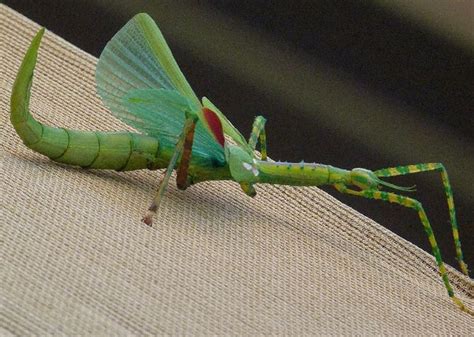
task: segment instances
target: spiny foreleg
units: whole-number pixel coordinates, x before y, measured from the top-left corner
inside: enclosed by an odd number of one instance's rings
[[[257,116],[254,121],[251,134],[250,135],[248,143],[252,150],[255,150],[258,142],[260,143],[260,147],[261,157],[262,160],[267,160],[267,155],[266,136],[265,127],[266,119],[262,116]]]
[[[260,143],[261,160],[267,160],[267,155],[266,138],[265,127],[266,119],[262,116],[257,116],[254,120],[251,133],[248,142],[249,145],[252,150],[256,149],[258,143]],[[241,181],[240,185],[243,191],[248,195],[252,197],[256,196],[256,191],[253,184],[242,182]],[[247,168],[252,171],[253,167],[250,166]]]

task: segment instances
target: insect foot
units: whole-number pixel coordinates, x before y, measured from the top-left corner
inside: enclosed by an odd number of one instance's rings
[[[147,225],[151,227],[153,222],[153,220],[152,219],[155,213],[155,212],[148,210],[145,215],[141,220],[143,222]]]

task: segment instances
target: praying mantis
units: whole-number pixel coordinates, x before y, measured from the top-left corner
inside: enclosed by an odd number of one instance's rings
[[[442,163],[427,163],[386,168],[373,171],[361,168],[349,170],[316,163],[292,163],[271,161],[267,156],[265,118],[261,116],[256,117],[248,140],[239,132],[218,108],[206,96],[199,100],[179,68],[161,32],[151,17],[143,13],[135,16],[108,42],[99,59],[96,70],[97,93],[114,116],[142,133],[118,132],[81,131],[47,126],[34,119],[29,110],[30,91],[40,43],[45,30],[39,30],[26,53],[13,86],[11,98],[11,121],[16,131],[27,147],[48,157],[54,161],[86,168],[125,171],[144,169],[166,169],[157,192],[142,221],[151,225],[167,187],[173,170],[176,170],[176,183],[178,188],[183,190],[196,183],[212,180],[233,180],[239,184],[244,193],[252,197],[256,195],[255,184],[279,184],[297,186],[312,186],[331,185],[341,193],[398,204],[416,211],[426,233],[442,279],[449,296],[460,309],[474,315],[454,293],[431,226],[421,202],[400,193],[413,191],[414,187],[403,187],[387,182],[383,178],[429,171],[440,172],[449,209],[451,228],[460,269],[468,276],[468,268],[463,258],[452,191],[447,172]],[[260,156],[255,152],[259,144]]]

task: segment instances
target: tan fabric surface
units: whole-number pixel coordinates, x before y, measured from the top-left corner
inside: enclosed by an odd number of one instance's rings
[[[58,165],[26,148],[14,132],[9,120],[9,97],[12,83],[24,53],[39,26],[0,4],[0,139],[1,305],[0,326],[3,334],[24,335],[76,334],[113,335],[178,334],[338,334],[448,334],[467,335],[474,332],[474,319],[452,304],[436,271],[434,258],[318,189],[259,186],[257,198],[252,199],[243,194],[236,183],[204,183],[181,192],[172,183],[164,200],[155,226],[151,229],[138,221],[157,188],[159,173],[147,171],[126,173],[86,170]],[[48,31],[42,43],[32,94],[31,110],[39,120],[52,125],[83,129],[120,130],[126,127],[109,114],[95,95],[94,80],[95,58],[79,50]],[[474,282],[449,268],[456,292],[469,307],[474,308]]]

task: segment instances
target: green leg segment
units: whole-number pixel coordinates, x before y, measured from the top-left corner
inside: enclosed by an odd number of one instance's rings
[[[441,175],[449,210],[451,227],[455,245],[457,258],[461,271],[468,276],[468,268],[463,259],[463,253],[461,248],[461,244],[456,216],[452,189],[449,180],[447,172],[443,165],[440,163],[425,163],[422,164],[402,166],[387,168],[375,171],[373,172],[379,177],[388,177],[422,172],[431,171],[439,171]]]
[[[178,160],[182,154],[185,142],[188,134],[194,131],[196,121],[195,117],[188,117],[185,121],[182,134],[180,136],[177,143],[172,157],[161,181],[160,182],[159,187],[154,199],[145,215],[142,220],[145,223],[150,226],[152,225],[152,220],[153,216],[157,211],[159,207],[162,197],[168,185],[169,180]]]
[[[254,121],[252,129],[248,142],[249,145],[252,150],[255,150],[258,142],[260,142],[261,160],[267,160],[266,138],[265,127],[266,119],[262,116],[257,116]],[[256,196],[256,191],[253,184],[241,182],[240,185],[243,191],[248,195],[252,197]]]
[[[258,140],[260,142],[261,160],[267,160],[267,156],[266,139],[265,127],[266,119],[262,116],[257,116],[254,121],[251,134],[248,143],[250,147],[255,151],[257,144]]]
[[[334,186],[341,192],[347,194],[364,197],[364,198],[380,200],[398,204],[416,210],[427,235],[441,276],[448,293],[448,294],[456,305],[462,310],[474,316],[474,312],[467,308],[460,299],[455,296],[453,289],[449,281],[446,269],[442,259],[440,250],[437,244],[432,228],[421,203],[415,199],[403,196],[395,193],[376,190],[360,190],[360,191],[349,189],[346,185],[338,184]]]

